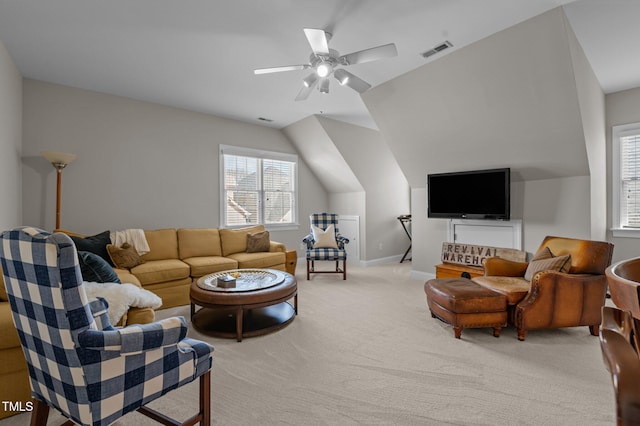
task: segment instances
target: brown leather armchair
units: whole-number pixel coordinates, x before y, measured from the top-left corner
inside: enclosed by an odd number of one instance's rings
[[[588,326],[592,335],[597,336],[601,318],[601,309],[604,304],[607,286],[605,274],[605,269],[610,265],[613,251],[613,243],[548,236],[543,241],[538,251],[548,247],[555,256],[571,255],[571,265],[567,273],[548,270],[539,271],[528,281],[524,279],[528,263],[510,261],[499,258],[489,258],[485,263],[485,276],[472,279],[476,283],[506,295],[509,305],[509,322],[518,329],[518,340],[525,340],[527,330],[582,326]]]

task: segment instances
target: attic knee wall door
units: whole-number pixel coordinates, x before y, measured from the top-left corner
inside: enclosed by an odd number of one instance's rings
[[[359,216],[345,215],[340,215],[339,218],[338,228],[341,235],[349,239],[349,243],[345,245],[348,260],[356,262],[360,260],[359,249],[360,244],[359,227]]]

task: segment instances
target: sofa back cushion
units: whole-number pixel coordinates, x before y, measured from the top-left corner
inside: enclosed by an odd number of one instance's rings
[[[235,229],[221,229],[219,230],[221,241],[222,255],[227,256],[235,253],[246,252],[247,248],[247,234],[264,231],[265,229],[263,225],[255,225],[257,226]]]
[[[196,257],[211,256],[222,256],[220,237],[218,229],[212,228],[182,228],[177,231],[178,235],[179,253],[181,259]]]
[[[176,229],[170,229],[148,230],[144,231],[150,250],[150,252],[141,256],[144,261],[172,259],[179,259],[177,231]]]

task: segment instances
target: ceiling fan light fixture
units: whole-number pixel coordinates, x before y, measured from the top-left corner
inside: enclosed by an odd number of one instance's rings
[[[340,69],[339,69],[334,72],[335,79],[336,78],[337,79],[340,85],[344,85],[348,83],[349,79],[349,73],[344,70]]]
[[[303,82],[304,86],[308,88],[313,86],[317,80],[319,78],[318,77],[314,72],[303,79]]]
[[[324,78],[321,82],[319,87],[319,91],[322,93],[329,93],[329,80],[328,78]]]
[[[326,77],[332,73],[333,69],[333,68],[331,64],[327,62],[321,62],[316,68],[316,72],[318,76],[318,77],[322,78]]]

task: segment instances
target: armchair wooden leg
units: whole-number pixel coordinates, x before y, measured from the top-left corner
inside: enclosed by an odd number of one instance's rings
[[[517,332],[517,336],[519,341],[524,341],[526,337],[527,330],[522,329],[518,329]]]
[[[202,416],[200,423],[203,426],[210,426],[211,419],[210,386],[210,370],[200,377],[200,412]]]
[[[310,278],[310,262],[311,261],[307,260],[307,280],[311,279]]]
[[[346,280],[346,260],[347,259],[343,260],[343,280]]]
[[[199,412],[195,415],[181,423],[153,409],[143,406],[136,411],[164,425],[183,426],[192,426],[199,422],[201,426],[210,426],[211,409],[210,408],[210,371],[208,371],[199,378]]]
[[[592,336],[599,336],[599,325],[589,325],[590,333]]]
[[[48,417],[50,407],[45,403],[34,399],[34,406],[33,410],[31,414],[31,419],[30,426],[42,426],[46,425]]]

